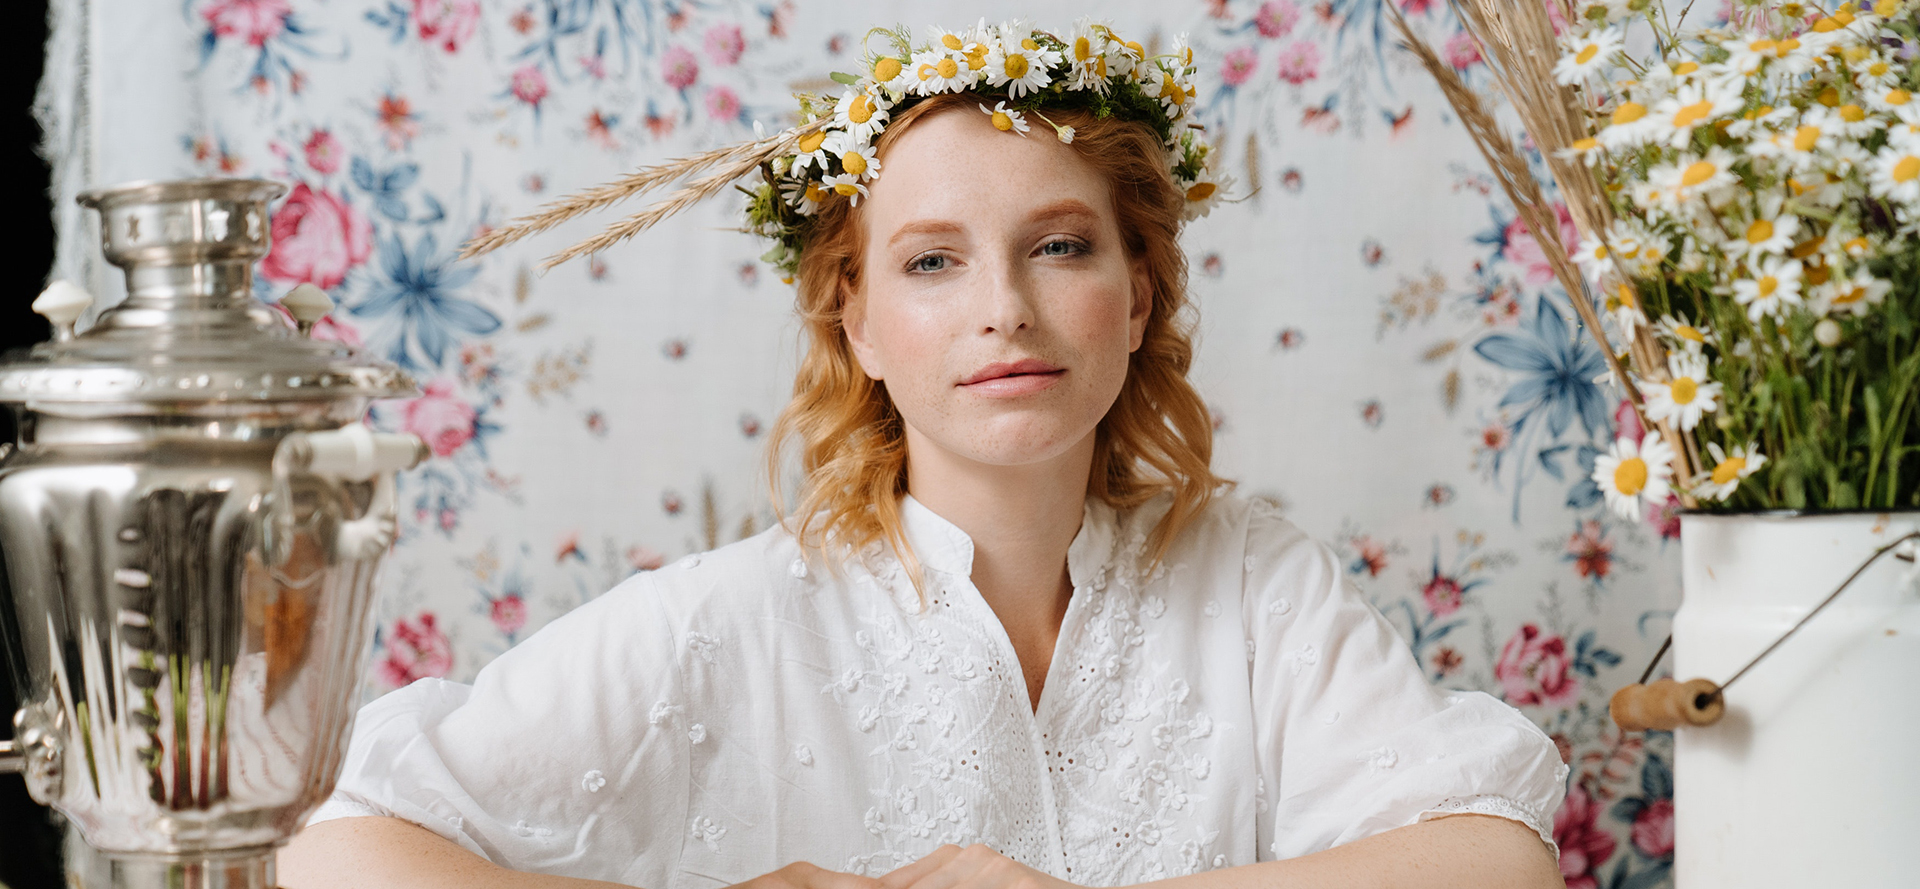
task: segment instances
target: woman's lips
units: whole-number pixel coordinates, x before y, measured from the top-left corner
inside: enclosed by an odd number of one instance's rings
[[[1055,370],[1050,372],[1028,373],[1000,376],[960,386],[970,392],[990,397],[1009,397],[1035,393],[1051,387],[1065,374],[1065,370]]]

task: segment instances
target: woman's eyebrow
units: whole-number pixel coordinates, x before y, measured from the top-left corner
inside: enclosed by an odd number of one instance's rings
[[[1030,220],[1036,222],[1047,222],[1066,217],[1082,217],[1097,218],[1098,214],[1090,207],[1077,199],[1067,198],[1049,204],[1035,210],[1029,216]]]

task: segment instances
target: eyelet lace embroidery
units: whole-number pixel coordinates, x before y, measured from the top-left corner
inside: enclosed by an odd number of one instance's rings
[[[1417,819],[1422,822],[1447,815],[1462,814],[1481,814],[1498,816],[1518,821],[1532,828],[1557,858],[1560,852],[1553,836],[1551,819],[1533,808],[1517,800],[1497,795],[1477,795],[1449,798],[1422,812]]]

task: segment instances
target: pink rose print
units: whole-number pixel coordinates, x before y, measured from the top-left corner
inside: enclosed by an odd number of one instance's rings
[[[1581,577],[1602,580],[1610,573],[1613,545],[1604,538],[1604,529],[1599,521],[1589,520],[1582,523],[1580,530],[1569,537],[1566,548],[1567,557],[1575,562],[1576,571]]]
[[[521,596],[513,592],[491,600],[489,619],[502,634],[511,637],[526,625],[527,618],[526,606]]]
[[[290,0],[219,0],[202,11],[202,16],[208,23],[216,38],[238,37],[257,49],[286,29],[286,20],[292,13]]]
[[[547,80],[544,74],[537,66],[529,64],[515,70],[510,78],[510,91],[515,98],[537,109],[540,103],[547,95],[549,90]]]
[[[1641,441],[1645,434],[1645,429],[1641,422],[1637,413],[1629,400],[1623,398],[1613,415],[1618,429],[1616,438],[1629,438],[1637,444]]]
[[[1298,22],[1300,14],[1298,6],[1290,0],[1269,0],[1260,6],[1254,15],[1253,21],[1261,36],[1269,39],[1285,36],[1291,32]]]
[[[1554,819],[1554,838],[1560,849],[1559,865],[1568,889],[1598,889],[1599,884],[1594,872],[1612,856],[1616,846],[1615,838],[1596,824],[1602,808],[1580,784],[1576,783],[1568,789],[1563,806],[1556,813]]]
[[[736,121],[741,118],[743,111],[742,103],[734,91],[726,86],[717,86],[709,90],[706,99],[706,106],[711,116],[717,120],[726,121]]]
[[[1224,58],[1222,72],[1223,83],[1229,87],[1237,87],[1246,83],[1251,77],[1257,65],[1257,53],[1253,46],[1242,46],[1228,52]]]
[[[1467,31],[1458,31],[1446,41],[1442,49],[1442,57],[1455,69],[1464,70],[1483,61],[1477,44]]]
[[[705,37],[705,47],[707,54],[718,66],[729,66],[737,63],[746,48],[741,28],[734,24],[718,24],[708,30]]]
[[[327,191],[316,191],[301,182],[273,215],[271,221],[272,249],[262,262],[261,274],[269,280],[288,284],[311,283],[325,291],[338,286],[352,268],[364,262],[372,252],[372,226],[366,218],[344,201]]]
[[[662,61],[662,77],[667,84],[677,90],[685,90],[696,82],[699,74],[699,65],[693,54],[682,46],[672,46],[664,53]]]
[[[1634,821],[1631,831],[1632,844],[1643,854],[1654,859],[1664,858],[1672,854],[1675,848],[1673,803],[1671,799],[1656,799],[1644,807]]]
[[[1293,85],[1300,85],[1317,78],[1321,57],[1321,50],[1313,41],[1304,39],[1293,42],[1281,51],[1278,64],[1278,78]]]
[[[1529,284],[1538,285],[1550,282],[1555,278],[1552,268],[1545,255],[1526,227],[1524,222],[1516,218],[1504,230],[1502,254],[1511,262],[1525,270],[1525,279]],[[1578,250],[1579,234],[1564,204],[1556,204],[1559,214],[1561,239],[1570,255]]]
[[[1399,4],[1401,8],[1406,14],[1413,15],[1417,15],[1422,14],[1428,11],[1432,4],[1432,0],[1399,0]]]
[[[322,175],[330,175],[339,169],[344,151],[338,139],[327,130],[316,129],[309,137],[303,146],[306,163],[310,169]]]
[[[1423,588],[1422,593],[1428,607],[1435,616],[1443,617],[1456,611],[1463,602],[1463,591],[1461,585],[1452,578],[1436,573]]]
[[[1564,639],[1557,635],[1547,635],[1532,623],[1524,624],[1505,645],[1493,669],[1506,694],[1506,703],[1517,707],[1526,706],[1569,707],[1578,699],[1579,687],[1578,678],[1570,673],[1571,659]]]
[[[443,458],[451,455],[470,440],[474,434],[476,414],[472,406],[457,398],[451,380],[435,380],[427,386],[422,397],[406,402],[402,409],[402,427],[406,431],[419,436],[428,443],[435,455]]]
[[[1681,532],[1681,514],[1682,506],[1677,495],[1670,494],[1664,502],[1648,506],[1647,520],[1657,530],[1663,540],[1679,539]]]
[[[403,619],[397,622],[386,641],[386,655],[375,664],[375,672],[382,681],[393,688],[403,687],[420,678],[445,678],[450,672],[454,658],[450,642],[444,633],[437,628],[435,615],[430,611],[422,611],[414,621]]]
[[[481,15],[480,0],[415,0],[414,15],[420,39],[430,44],[438,44],[446,53],[456,53],[462,44],[473,35]]]

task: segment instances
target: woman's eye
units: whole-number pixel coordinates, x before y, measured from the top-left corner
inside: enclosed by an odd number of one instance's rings
[[[948,261],[944,255],[938,254],[928,254],[916,258],[909,264],[909,270],[915,272],[937,272],[945,269]]]
[[[1068,256],[1083,252],[1085,248],[1077,242],[1066,240],[1055,240],[1042,245],[1040,253],[1046,256]]]

